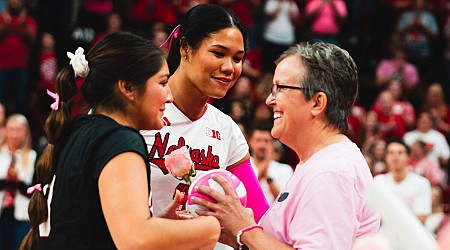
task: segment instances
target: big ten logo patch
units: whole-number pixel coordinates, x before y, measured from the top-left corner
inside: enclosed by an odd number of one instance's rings
[[[182,196],[180,205],[179,210],[186,210],[186,205],[188,197],[189,185],[183,183],[179,183],[175,189],[174,192],[172,199],[175,197],[176,190],[179,190]]]
[[[218,130],[214,130],[207,127],[206,128],[206,136],[216,139],[221,140],[220,132]]]

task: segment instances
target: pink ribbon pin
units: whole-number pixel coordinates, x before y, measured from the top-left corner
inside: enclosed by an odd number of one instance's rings
[[[35,191],[37,190],[38,191],[42,191],[41,184],[39,183],[37,184],[36,184],[32,186],[27,189],[27,194],[31,194]]]
[[[55,99],[55,102],[50,105],[50,108],[55,111],[58,110],[59,104],[59,97],[58,93],[54,93],[47,89],[47,94],[54,99]]]

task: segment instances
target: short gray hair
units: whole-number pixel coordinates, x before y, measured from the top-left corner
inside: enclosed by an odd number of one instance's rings
[[[306,68],[306,73],[304,77],[298,81],[301,86],[308,89],[304,91],[305,99],[310,100],[316,92],[324,92],[327,96],[328,102],[326,110],[326,116],[330,124],[340,130],[341,133],[346,133],[348,129],[347,117],[356,99],[358,92],[358,78],[357,67],[353,59],[347,51],[335,45],[324,42],[309,43],[297,44],[292,46],[282,54],[275,62],[277,65],[286,58],[292,56],[298,57]]]

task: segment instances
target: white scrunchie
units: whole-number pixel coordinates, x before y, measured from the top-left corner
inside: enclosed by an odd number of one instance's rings
[[[84,50],[83,48],[79,47],[78,47],[74,54],[70,52],[67,52],[67,55],[70,60],[70,66],[71,64],[75,73],[75,77],[79,77],[84,78],[88,75],[90,70],[88,65],[88,61],[85,59]]]

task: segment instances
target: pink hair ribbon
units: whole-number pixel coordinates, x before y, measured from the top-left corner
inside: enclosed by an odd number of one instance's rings
[[[38,191],[42,191],[42,188],[40,183],[36,184],[32,186],[27,189],[27,194],[31,194],[35,191],[37,190]]]
[[[59,104],[59,97],[58,93],[54,93],[47,89],[47,94],[51,97],[55,99],[55,102],[50,105],[50,108],[55,111],[58,110]]]
[[[168,47],[167,45],[168,51],[170,51],[173,39],[176,39],[178,37],[180,30],[181,25],[177,25],[170,34],[167,38],[160,46],[161,47],[168,43]]]

